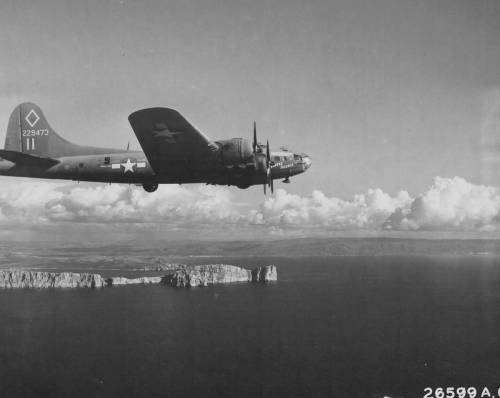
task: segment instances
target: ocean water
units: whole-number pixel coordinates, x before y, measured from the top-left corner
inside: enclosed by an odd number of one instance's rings
[[[185,258],[188,263],[221,262],[245,266],[277,264],[279,282],[274,284],[243,284],[192,289],[157,286],[128,286],[102,289],[36,290],[0,291],[0,397],[296,397],[422,397],[425,387],[470,386],[499,388],[500,382],[500,259],[483,256],[459,257],[378,257],[231,258]],[[59,261],[50,261],[51,268],[76,270],[83,269],[118,275],[133,274],[131,270],[139,261],[129,261],[126,269],[118,270],[120,262]],[[3,266],[18,266],[23,262],[14,255],[2,261]]]

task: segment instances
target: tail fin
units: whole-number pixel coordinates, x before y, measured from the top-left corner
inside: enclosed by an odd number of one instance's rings
[[[36,105],[32,103],[22,103],[15,108],[11,115],[8,126],[5,144],[5,149],[40,156],[54,156],[50,152],[51,147],[53,147],[54,141],[62,140],[49,125],[41,109]]]
[[[41,109],[35,104],[26,102],[18,105],[11,114],[8,125],[5,143],[5,149],[37,156],[56,158],[55,157],[95,154],[118,152],[119,151],[111,149],[90,147],[73,144],[59,136],[48,123]]]

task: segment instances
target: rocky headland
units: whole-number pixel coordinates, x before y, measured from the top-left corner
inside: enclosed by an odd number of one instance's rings
[[[165,276],[164,283],[177,287],[191,287],[206,286],[216,284],[224,284],[248,282],[266,282],[277,281],[277,274],[276,267],[272,265],[260,267],[250,270],[231,265],[217,264],[211,264],[183,268],[178,270],[171,274]]]
[[[75,288],[80,287],[95,288],[107,286],[107,281],[98,274],[86,273],[75,273],[65,272],[59,273],[35,271],[4,270],[0,272],[0,288]]]
[[[135,278],[128,278],[120,276],[105,278],[98,274],[91,273],[51,272],[20,270],[0,270],[0,289],[27,288],[97,288],[136,284],[160,284],[177,287],[193,287],[223,284],[257,282],[268,282],[277,281],[277,271],[274,265],[258,267],[252,270],[225,264],[210,264],[206,265],[189,266],[183,265],[170,269],[171,272],[161,276],[146,276]]]

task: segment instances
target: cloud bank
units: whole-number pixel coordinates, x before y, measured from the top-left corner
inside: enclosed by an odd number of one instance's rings
[[[278,190],[274,198],[268,198],[260,207],[259,211],[252,211],[252,222],[275,225],[288,225],[321,226],[333,229],[375,229],[398,230],[445,230],[483,231],[494,230],[498,227],[500,214],[500,189],[493,187],[472,184],[460,177],[450,178],[436,177],[433,184],[422,194],[413,199],[407,191],[400,191],[393,197],[379,189],[370,189],[364,194],[355,195],[352,200],[344,200],[333,197],[329,198],[319,191],[313,191],[311,197],[301,197],[289,194],[282,190]]]
[[[497,231],[500,225],[500,190],[495,187],[471,184],[462,178],[446,178],[436,177],[432,185],[420,195],[413,197],[406,191],[401,191],[392,196],[377,188],[355,196],[349,200],[327,196],[319,190],[313,191],[310,196],[299,196],[278,188],[274,196],[269,196],[256,208],[234,201],[232,191],[226,188],[206,186],[187,187],[174,185],[162,186],[155,194],[148,194],[140,188],[123,185],[77,185],[73,183],[30,180],[2,179],[2,189],[0,193],[0,225],[30,225],[71,223],[97,223],[102,224],[125,223],[159,223],[189,228],[200,225],[224,226],[228,224],[247,227],[264,226],[283,229],[316,228],[327,230],[458,231]]]
[[[39,224],[64,222],[97,223],[165,223],[189,225],[195,223],[209,224],[221,221],[236,223],[241,216],[237,206],[231,203],[230,191],[204,186],[191,189],[175,185],[162,186],[156,194],[149,194],[137,187],[116,184],[112,185],[80,185],[42,181],[24,181],[15,183],[3,183],[3,188],[0,194],[0,223],[18,222]]]

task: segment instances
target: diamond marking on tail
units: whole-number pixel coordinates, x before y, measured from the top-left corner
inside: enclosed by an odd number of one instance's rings
[[[35,112],[32,108],[28,114],[27,114],[25,118],[26,122],[31,126],[29,127],[34,127],[39,120],[40,118],[36,112]]]

